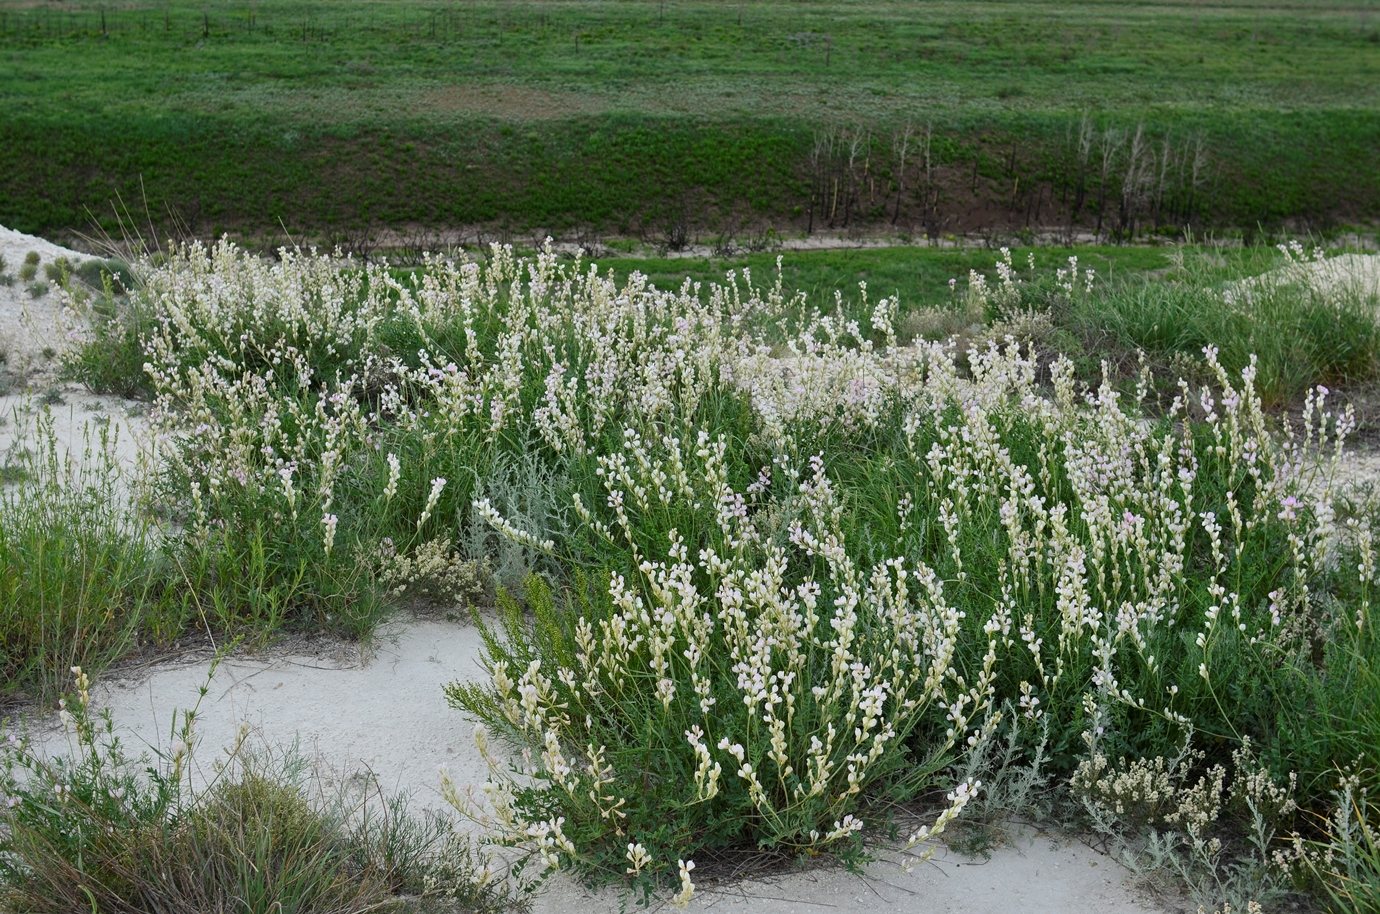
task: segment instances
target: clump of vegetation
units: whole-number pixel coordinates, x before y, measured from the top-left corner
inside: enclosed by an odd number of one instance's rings
[[[244,732],[207,786],[193,793],[189,777],[194,765],[194,712],[187,712],[174,732],[175,742],[151,760],[130,758],[114,734],[109,716],[97,717],[90,708],[89,678],[75,667],[76,691],[65,698],[62,717],[76,744],[72,756],[47,757],[11,731],[0,745],[0,903],[5,909],[58,914],[84,909],[139,914],[152,910],[239,911],[255,914],[289,911],[358,914],[383,910],[427,912],[495,912],[512,908],[521,892],[496,874],[444,818],[411,814],[403,798],[386,797],[372,781],[367,792],[313,798],[306,790],[304,767],[291,757],[278,758],[246,749]]]
[[[40,258],[37,252],[30,251],[25,257],[19,271],[19,279],[24,282],[30,282],[35,279],[37,275]]]
[[[44,265],[44,274],[48,281],[63,287],[73,272],[73,265],[67,257],[59,257],[54,261]]]
[[[1284,266],[1272,264],[1272,272],[1250,281],[1215,282],[1191,261],[1173,276],[1121,282],[1094,302],[1085,302],[1063,318],[1072,331],[1089,340],[1105,339],[1124,351],[1143,351],[1163,365],[1213,346],[1228,369],[1238,371],[1253,363],[1256,367],[1256,382],[1268,405],[1278,407],[1298,402],[1310,389],[1319,385],[1338,388],[1370,381],[1380,373],[1380,324],[1377,320],[1376,301],[1356,285],[1309,278],[1303,253],[1285,248]]]
[[[1202,256],[1185,255],[1165,274],[1124,276],[1108,282],[1073,257],[1053,274],[1038,274],[1032,260],[1024,270],[1004,247],[993,277],[974,269],[946,306],[923,308],[906,313],[902,325],[907,333],[929,339],[958,338],[963,345],[1015,338],[1051,357],[1061,354],[1073,358],[1081,378],[1094,384],[1109,369],[1114,379],[1134,381],[1144,361],[1151,370],[1162,393],[1172,400],[1180,376],[1202,382],[1201,353],[1209,347],[1232,375],[1253,365],[1255,387],[1268,407],[1276,409],[1299,405],[1311,389],[1354,387],[1380,376],[1380,324],[1373,292],[1328,272],[1321,249],[1307,255],[1299,245],[1282,246],[1274,257],[1255,252],[1225,270]]]
[[[17,430],[0,475],[0,617],[0,701],[50,701],[74,664],[94,673],[144,647],[169,643],[191,627],[257,645],[286,628],[308,626],[356,637],[367,636],[384,612],[384,596],[362,585],[369,575],[338,562],[317,562],[314,549],[293,547],[292,537],[299,532],[253,521],[240,530],[205,529],[190,538],[161,535],[148,515],[133,509],[142,496],[116,460],[116,441],[108,425],[97,426],[70,460],[54,431],[50,414],[44,413]]]
[[[1339,912],[1361,912],[1369,914],[1380,910],[1380,809],[1375,794],[1380,778],[1371,770],[1367,784],[1354,776],[1345,777],[1337,795],[1337,804],[1327,824],[1326,838],[1313,846],[1307,858],[1311,872],[1331,910]]]
[[[153,316],[139,297],[125,291],[127,278],[117,280],[116,275],[101,269],[98,290],[89,296],[75,296],[71,303],[76,315],[82,338],[78,345],[68,348],[63,355],[63,374],[94,392],[136,399],[148,399],[152,393],[151,381],[144,369],[146,357],[143,344],[153,329]]]
[[[84,260],[72,271],[82,282],[93,290],[118,295],[126,294],[135,288],[135,279],[127,264],[123,260],[91,258]]]
[[[149,637],[171,634],[167,626],[178,624],[169,602],[171,597],[149,524],[131,517],[121,506],[124,501],[113,456],[113,440],[105,429],[84,444],[80,471],[69,468],[47,418],[19,439],[25,446],[11,448],[5,463],[5,487],[0,490],[0,700],[21,696],[48,701],[54,699],[72,665],[96,671]]]
[[[49,285],[45,282],[32,282],[25,288],[31,298],[36,299],[46,296],[50,290]]]

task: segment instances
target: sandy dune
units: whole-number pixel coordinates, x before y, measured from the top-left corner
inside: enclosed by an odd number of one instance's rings
[[[438,770],[444,766],[458,785],[483,783],[486,767],[473,743],[473,724],[446,704],[441,688],[448,682],[483,676],[478,660],[481,644],[474,625],[413,619],[384,629],[367,662],[337,645],[324,644],[318,652],[232,658],[219,666],[199,710],[198,749],[202,777],[246,722],[261,745],[297,746],[332,781],[366,769],[375,773],[384,788],[408,791],[419,805],[441,807]],[[774,914],[820,911],[857,912],[894,911],[903,914],[1057,914],[1086,911],[1101,914],[1147,914],[1172,910],[1147,900],[1121,865],[1072,838],[1046,835],[1014,825],[988,860],[971,860],[946,850],[908,874],[900,867],[901,854],[884,852],[861,878],[836,869],[820,869],[744,881],[701,891],[690,910]],[[190,706],[208,675],[209,659],[168,662],[130,676],[109,676],[95,693],[95,703],[111,711],[128,746],[168,746],[176,710]],[[617,912],[622,899],[614,890],[591,894],[559,874],[536,904],[536,912]],[[66,739],[49,725],[47,744],[54,751],[63,749]]]

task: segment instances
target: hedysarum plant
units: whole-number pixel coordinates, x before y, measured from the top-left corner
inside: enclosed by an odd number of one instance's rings
[[[988,630],[989,662],[971,681],[954,674],[965,614],[945,600],[942,583],[930,568],[898,558],[863,567],[850,556],[840,526],[842,502],[816,456],[799,476],[778,465],[771,482],[794,490],[788,503],[774,503],[766,484],[735,492],[727,481],[724,440],[702,437],[692,446],[670,437],[649,446],[630,431],[623,451],[601,458],[607,509],[576,505],[593,535],[637,562],[629,578],[615,571],[569,613],[554,605],[550,591],[536,583],[527,595],[538,621],[530,628],[509,600],[504,635],[486,631],[492,686],[450,686],[450,699],[533,752],[533,766],[510,775],[505,762],[490,754],[494,776],[484,812],[448,784],[451,800],[489,826],[497,840],[535,848],[549,866],[576,866],[593,878],[632,876],[647,888],[703,853],[743,845],[781,852],[830,849],[850,860],[861,852],[862,809],[881,792],[902,802],[937,787],[942,772],[991,700],[996,629]],[[915,844],[937,836],[978,788],[971,783],[957,787],[937,821],[911,835]],[[641,533],[644,518],[669,511],[675,522],[659,543]],[[679,886],[682,899],[692,889],[687,875]]]
[[[1320,397],[1308,403],[1301,440],[1271,439],[1248,370],[1238,387],[1218,368],[1220,389],[1192,402],[1204,418],[1189,418],[1186,395],[1162,420],[1149,421],[1107,387],[1079,396],[1067,362],[1055,363],[1049,396],[1036,385],[1036,364],[1014,349],[970,353],[971,377],[961,376],[940,350],[923,359],[918,390],[892,427],[878,422],[844,436],[871,445],[863,458],[838,448],[839,481],[820,454],[800,464],[782,452],[743,490],[729,485],[729,442],[703,434],[693,443],[626,430],[621,448],[598,458],[599,498],[573,497],[583,527],[561,543],[537,541],[483,503],[483,513],[504,535],[570,554],[573,564],[604,568],[566,607],[540,586],[529,595],[534,624],[510,603],[503,632],[485,632],[491,686],[452,686],[449,697],[525,752],[519,766],[490,754],[493,775],[483,803],[450,787],[452,802],[488,825],[502,841],[532,848],[550,866],[572,866],[589,876],[675,881],[686,859],[741,844],[786,852],[830,847],[848,857],[878,798],[908,799],[941,785],[944,765],[1000,723],[1006,707],[1050,733],[1055,764],[1068,772],[1091,754],[1145,756],[1194,742],[1219,759],[1277,713],[1269,672],[1278,662],[1305,657],[1330,630],[1356,622],[1320,611],[1308,595],[1327,576],[1341,537],[1319,478],[1351,420],[1323,413]],[[932,838],[973,795],[978,785],[964,780],[921,840]],[[894,520],[863,525],[856,500],[866,496],[894,502]]]
[[[1148,381],[1130,395],[1108,382],[1086,389],[1063,358],[1050,363],[1008,341],[960,353],[949,343],[896,344],[894,300],[868,305],[872,315],[811,312],[779,291],[737,286],[659,291],[637,276],[621,284],[545,253],[529,261],[497,248],[487,264],[433,260],[406,282],[377,266],[340,278],[338,262],[263,264],[227,247],[178,253],[145,289],[163,331],[149,346],[158,413],[170,441],[166,492],[208,543],[254,529],[274,534],[260,550],[274,568],[324,574],[301,590],[306,608],[337,615],[377,590],[448,595],[470,585],[495,542],[511,542],[554,582],[529,591],[531,619],[513,602],[488,641],[489,687],[452,689],[452,698],[523,750],[515,772],[497,755],[485,805],[454,799],[551,864],[691,891],[690,867],[729,847],[859,854],[860,829],[895,799],[948,795],[919,841],[939,832],[978,789],[945,773],[946,763],[1014,720],[1047,742],[1049,772],[1064,777],[1098,754],[1111,761],[1181,757],[1191,741],[1204,766],[1224,765],[1247,735],[1270,770],[1285,779],[1310,711],[1289,684],[1346,654],[1322,648],[1370,625],[1371,534],[1362,521],[1337,522],[1330,482],[1351,417],[1329,411],[1323,389],[1308,396],[1300,423],[1279,434],[1259,403],[1253,366],[1233,378],[1206,352],[1207,389],[1187,387],[1158,415],[1145,406]],[[1298,784],[1315,797],[1338,753],[1318,752]],[[1069,297],[1095,294],[1073,265],[1055,280]],[[1017,280],[1008,269],[991,295],[1009,296]],[[252,298],[254,321],[235,312]]]

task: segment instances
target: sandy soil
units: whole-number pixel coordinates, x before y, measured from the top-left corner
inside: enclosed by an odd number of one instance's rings
[[[1320,292],[1335,292],[1356,296],[1362,299],[1380,300],[1380,254],[1346,254],[1320,260],[1294,263],[1273,271],[1233,284],[1225,293],[1229,301],[1240,295],[1248,303],[1254,290],[1273,286],[1285,282],[1301,282]]]
[[[1305,269],[1310,281],[1321,288],[1354,290],[1362,295],[1373,298],[1380,295],[1380,255],[1346,254],[1310,264]]]
[[[90,259],[88,255],[0,226],[0,255],[4,261],[4,272],[14,280],[8,285],[0,284],[0,351],[5,357],[5,368],[11,376],[27,380],[32,376],[50,377],[54,367],[52,357],[44,355],[45,351],[51,353],[61,348],[66,335],[66,328],[61,319],[61,292],[50,282],[47,294],[33,299],[27,288],[29,283],[19,279],[18,274],[26,256],[35,251],[40,257],[37,280],[46,283],[42,268],[63,256],[75,264]]]
[[[219,665],[199,709],[198,767],[203,778],[245,722],[262,745],[289,746],[296,742],[301,753],[314,760],[329,781],[366,769],[378,776],[383,787],[408,791],[419,805],[441,807],[438,768],[445,767],[458,784],[482,784],[487,770],[473,743],[473,724],[446,704],[441,688],[451,680],[480,678],[478,631],[470,624],[415,620],[383,630],[366,662],[326,645],[321,651],[230,659]],[[908,874],[899,866],[900,854],[886,854],[860,878],[839,870],[823,869],[748,880],[701,893],[691,910],[776,914],[811,911],[989,914],[1096,911],[1100,914],[1145,914],[1169,910],[1146,902],[1121,865],[1076,841],[1013,827],[988,861],[971,860],[946,850]],[[127,746],[168,747],[176,710],[193,704],[211,666],[205,658],[109,676],[96,688],[94,703],[110,710]],[[615,890],[591,894],[559,875],[536,904],[537,912],[616,912],[622,900]],[[63,750],[66,737],[51,728],[45,741],[51,750]]]
[[[113,454],[122,471],[133,481],[148,465],[152,441],[142,420],[143,406],[114,397],[91,394],[78,386],[61,384],[58,379],[60,355],[68,340],[68,325],[64,320],[64,294],[49,282],[49,293],[34,299],[16,275],[30,251],[40,254],[39,279],[43,279],[42,267],[64,256],[75,264],[90,259],[88,255],[0,226],[0,254],[14,283],[0,286],[0,434],[0,465],[16,458],[15,447],[33,446],[30,432],[39,415],[50,414],[59,454],[78,466],[90,446],[99,446],[102,431],[108,432]]]

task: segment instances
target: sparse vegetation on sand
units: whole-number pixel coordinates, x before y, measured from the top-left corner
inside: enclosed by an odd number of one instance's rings
[[[492,772],[482,793],[447,782],[448,800],[533,864],[684,901],[715,862],[737,853],[859,861],[889,832],[921,857],[950,826],[1040,789],[1139,865],[1173,872],[1204,907],[1269,905],[1293,893],[1364,907],[1375,868],[1375,799],[1380,781],[1374,510],[1337,478],[1355,416],[1326,385],[1373,379],[1380,333],[1366,293],[1300,281],[1298,250],[1275,256],[1285,279],[1251,285],[1206,267],[1108,285],[1084,264],[1003,253],[991,271],[959,280],[935,314],[866,289],[814,300],[760,274],[668,291],[544,252],[527,259],[496,245],[481,262],[431,258],[415,273],[289,250],[268,262],[226,243],[188,246],[136,266],[137,290],[96,318],[77,367],[117,339],[137,339],[162,452],[150,498],[173,522],[156,541],[66,514],[55,522],[6,502],[6,529],[64,559],[26,566],[36,548],[0,549],[0,579],[59,596],[63,607],[9,600],[5,637],[112,602],[112,580],[84,574],[81,545],[128,551],[134,592],[160,595],[146,605],[116,601],[102,651],[71,655],[71,626],[32,637],[9,664],[42,690],[76,661],[99,664],[148,625],[261,635],[288,625],[366,635],[390,605],[411,601],[480,606],[488,681],[448,688],[450,702],[478,721]],[[1287,333],[1294,345],[1267,347],[1268,332]]]
[[[77,665],[95,671],[132,652],[141,642],[180,633],[183,620],[168,605],[175,595],[162,577],[162,565],[149,523],[130,513],[122,502],[108,437],[86,442],[81,468],[66,466],[66,454],[59,454],[49,423],[42,423],[2,456],[0,499],[0,587],[0,701],[22,696],[54,702],[68,679],[66,669]]]
[[[166,746],[142,757],[128,754],[111,724],[90,707],[89,677],[77,666],[73,692],[64,699],[62,718],[72,745],[71,755],[48,757],[11,731],[0,745],[0,910],[63,914],[78,910],[138,914],[159,910],[261,914],[365,914],[378,911],[483,914],[511,909],[520,897],[443,817],[410,812],[404,799],[388,796],[373,777],[351,791],[324,789],[300,758],[266,753],[248,744],[248,731],[210,768],[198,767],[194,709],[178,717]]]
[[[36,278],[40,257],[36,252],[29,252],[20,267],[18,275],[21,281],[27,282],[31,282]]]

